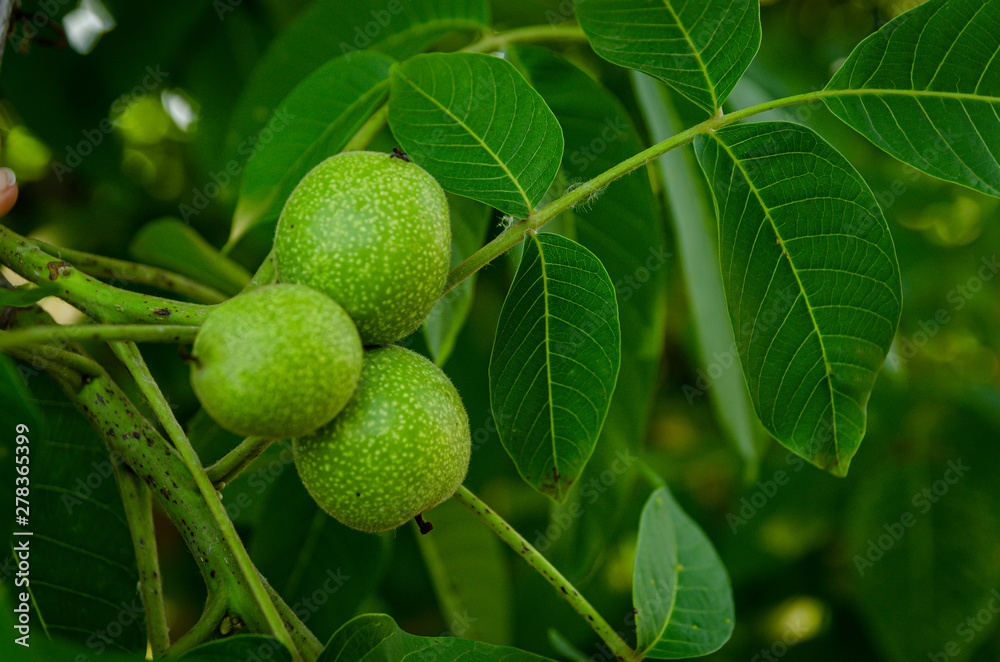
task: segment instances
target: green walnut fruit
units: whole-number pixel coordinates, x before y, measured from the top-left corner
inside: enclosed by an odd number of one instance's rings
[[[447,199],[438,182],[418,165],[383,153],[346,152],[324,160],[303,178],[288,199],[282,211],[275,235],[275,259],[279,280],[304,284],[324,292],[342,305],[352,317],[366,346],[384,344],[400,339],[418,328],[440,296],[450,263],[451,231]]]
[[[352,395],[360,378],[363,356],[361,341],[351,318],[339,305],[324,294],[302,285],[280,284],[264,287],[226,301],[207,316],[194,342],[191,383],[198,398],[210,416],[221,426],[237,434],[270,437],[292,437],[307,434],[326,424],[342,410]]]
[[[425,357],[393,344],[366,351],[361,380],[353,399],[335,420],[311,435],[293,440],[293,452],[299,475],[316,502],[335,519],[352,528],[373,533],[393,529],[449,498],[466,477],[471,451],[471,438],[467,414],[459,395],[446,375]]]

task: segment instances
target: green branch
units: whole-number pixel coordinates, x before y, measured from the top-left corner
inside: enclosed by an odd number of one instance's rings
[[[219,291],[180,274],[148,265],[106,257],[59,247],[38,240],[33,241],[39,248],[53,256],[70,262],[81,271],[93,277],[130,282],[154,287],[173,292],[201,303],[216,304],[225,301],[228,297]]]
[[[180,325],[199,325],[211,308],[205,305],[180,302],[170,299],[123,290],[104,283],[86,274],[69,263],[44,252],[30,240],[0,225],[0,262],[24,278],[38,285],[55,283],[59,289],[58,296],[97,321],[108,323],[137,323],[162,324],[167,321]]]
[[[244,294],[262,287],[273,284],[277,282],[277,274],[274,256],[274,251],[273,247],[261,264],[248,282],[242,290],[240,294]]]
[[[11,331],[0,331],[0,351],[29,345],[51,343],[55,341],[97,341],[128,340],[136,342],[166,342],[183,343],[192,342],[199,331],[199,327],[170,325],[122,325],[51,325],[37,326]]]
[[[364,150],[386,125],[388,114],[388,104],[385,103],[376,110],[345,145],[342,152]]]
[[[93,363],[87,372],[91,377],[84,380],[80,374],[52,363],[41,366],[53,376],[69,399],[99,433],[111,452],[120,457],[141,480],[157,487],[151,495],[174,524],[194,557],[210,594],[226,596],[252,631],[270,632],[269,624],[247,594],[250,586],[239,571],[239,564],[211,510],[211,505],[222,506],[214,491],[208,500],[195,485],[195,477],[172,447],[136,408],[118,386],[97,363]],[[292,639],[308,660],[315,659],[322,645],[281,598],[268,588],[268,595],[275,603]],[[44,315],[36,306],[16,318],[19,324]],[[90,360],[80,355],[80,360]]]
[[[151,492],[146,484],[127,467],[113,464],[114,473],[123,501],[124,509],[134,548],[139,572],[139,588],[144,610],[148,637],[154,658],[163,657],[170,646],[170,640],[165,608],[153,517]]]
[[[228,610],[228,604],[224,596],[218,594],[210,593],[200,618],[191,629],[177,640],[168,650],[168,657],[172,658],[180,656],[192,649],[212,639],[217,634],[221,622]]]
[[[840,91],[820,91],[776,100],[724,115],[713,117],[699,124],[648,148],[578,186],[567,191],[560,197],[532,213],[526,218],[509,227],[450,272],[442,296],[460,283],[523,240],[527,233],[536,231],[547,223],[567,210],[588,199],[616,180],[670,151],[688,144],[700,135],[706,134],[752,116],[779,108],[836,95]]]
[[[640,659],[632,649],[596,610],[560,572],[522,536],[501,517],[464,486],[460,486],[453,498],[467,507],[497,535],[516,552],[551,585],[559,591],[567,602],[581,615],[621,662],[636,662]]]
[[[209,479],[217,489],[222,489],[232,481],[276,440],[272,438],[256,437],[248,437],[236,447],[219,460],[205,470]]]
[[[540,42],[545,41],[560,41],[583,42],[587,40],[585,33],[578,25],[538,25],[517,28],[502,32],[486,35],[476,42],[466,47],[461,51],[485,53],[502,50],[511,44]]]
[[[134,343],[114,341],[110,346],[132,376],[180,455],[218,528],[253,598],[255,608],[260,610],[269,632],[291,651],[295,660],[302,659],[284,626],[282,619],[265,588],[260,575],[254,566],[203,467],[196,453]]]

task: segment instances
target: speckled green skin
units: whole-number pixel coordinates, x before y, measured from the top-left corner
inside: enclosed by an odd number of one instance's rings
[[[336,419],[313,434],[293,441],[295,462],[302,481],[318,504],[339,522],[361,531],[376,532],[393,529],[449,498],[466,477],[471,451],[471,439],[467,413],[457,391],[444,373],[429,360],[409,350],[394,345],[366,350],[361,380],[354,398]]]
[[[362,370],[363,350],[359,336],[349,315],[333,299],[303,285],[279,284],[264,287],[234,298],[220,305],[208,315],[194,342],[191,383],[198,398],[210,416],[221,426],[237,434],[281,438],[307,434],[327,423],[344,408],[356,388]]]
[[[306,284],[328,294],[346,309],[354,320],[365,345],[378,345],[396,341],[418,328],[442,293],[450,261],[451,232],[447,200],[441,186],[421,167],[381,152],[347,152],[328,158],[309,172],[292,192],[281,213],[275,237],[275,260],[280,281]]]

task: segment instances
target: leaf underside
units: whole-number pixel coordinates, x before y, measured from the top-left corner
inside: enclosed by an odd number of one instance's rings
[[[759,0],[589,0],[577,4],[577,17],[595,51],[610,62],[646,73],[659,79],[711,114],[715,114],[747,69],[762,43]]]
[[[346,624],[334,635],[316,662],[396,662],[400,660],[433,660],[437,662],[547,662],[545,658],[513,648],[496,646],[475,641],[450,637],[422,637],[409,634],[400,629],[390,616],[382,614],[366,614],[357,617]]]
[[[523,218],[531,212],[555,179],[563,149],[563,135],[558,123],[544,101],[509,61],[488,55],[469,53],[431,53],[417,56],[393,68],[389,109],[389,123],[394,136],[413,160],[433,175],[445,190],[488,204],[504,213]]]
[[[666,487],[657,490],[650,496],[642,512],[633,578],[633,602],[636,609],[637,651],[641,656],[654,659],[674,659],[703,656],[719,649],[731,636],[734,625],[734,608],[731,584],[726,569],[708,538],[679,506]]]
[[[894,334],[900,313],[901,294],[899,270],[889,229],[874,196],[855,169],[836,150],[809,128],[780,121],[731,126],[697,139],[696,152],[714,193],[719,224],[720,260],[731,319],[753,404],[761,422],[779,441],[809,461],[840,476],[845,474],[865,432],[867,401]]]
[[[826,90],[845,92],[824,100],[834,114],[891,155],[927,174],[1000,197],[1000,0],[932,0],[892,20],[860,44],[829,83]]]
[[[562,503],[592,454],[610,404],[620,364],[620,329],[614,288],[602,264],[589,250],[566,238],[549,233],[528,236],[522,261],[502,308],[490,363],[490,391],[492,408],[501,441],[526,481],[539,491]]]

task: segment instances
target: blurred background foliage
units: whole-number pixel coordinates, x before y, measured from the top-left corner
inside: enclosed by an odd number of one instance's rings
[[[665,477],[691,515],[710,534],[731,574],[737,603],[737,626],[732,640],[713,660],[1000,660],[1000,642],[989,596],[1000,587],[1000,481],[992,476],[1000,466],[1000,307],[996,260],[1000,250],[1000,201],[911,172],[841,125],[822,108],[794,107],[774,115],[814,126],[858,167],[885,208],[902,267],[905,306],[896,343],[871,399],[869,431],[847,479],[837,479],[799,461],[778,445],[761,438],[759,466],[746,466],[720,427],[708,397],[684,395],[701,376],[681,270],[670,263],[665,350],[647,438],[634,440],[647,469]],[[132,239],[145,223],[166,216],[181,217],[217,248],[225,243],[236,201],[237,177],[224,182],[234,143],[254,136],[230,136],[230,120],[241,91],[270,43],[309,4],[301,0],[228,0],[151,3],[120,0],[58,2],[71,45],[57,50],[36,42],[6,50],[0,78],[1,163],[16,171],[22,194],[6,223],[21,232],[76,249],[129,259]],[[461,510],[446,506],[429,518],[452,535],[419,539],[408,527],[381,538],[348,532],[324,516],[299,517],[311,507],[289,466],[287,450],[276,445],[248,475],[226,490],[227,505],[258,564],[291,603],[308,598],[334,568],[354,578],[310,613],[309,625],[324,639],[354,611],[388,611],[407,631],[431,636],[444,632],[518,646],[555,657],[574,646],[590,659],[604,659],[584,623],[542,580]],[[554,559],[615,625],[630,613],[631,568],[639,510],[651,486],[640,477],[612,490],[633,526],[609,532],[600,558],[581,561],[557,541],[563,529],[545,500],[521,482],[497,439],[488,409],[486,368],[497,316],[512,270],[508,260],[480,275],[472,314],[446,367],[466,400],[477,446],[468,483],[533,542],[551,540]],[[859,41],[919,0],[765,0],[763,50],[730,101],[737,106],[820,88]],[[149,346],[144,352],[208,464],[236,442],[199,412],[176,348]],[[184,632],[200,612],[203,589],[187,550],[164,518],[160,540],[172,633]],[[618,95],[640,127],[642,118],[627,73],[607,65],[582,46],[570,46],[564,54]],[[569,0],[496,0],[494,10],[497,29],[538,23]],[[263,232],[234,246],[230,256],[252,271],[267,249]],[[60,320],[73,320],[74,310],[54,309]],[[391,149],[391,138],[383,134],[375,145]],[[39,11],[39,3],[24,0],[24,10]],[[896,526],[909,512],[915,524]]]

